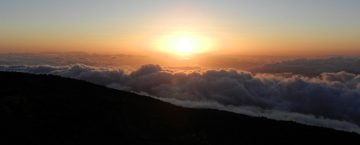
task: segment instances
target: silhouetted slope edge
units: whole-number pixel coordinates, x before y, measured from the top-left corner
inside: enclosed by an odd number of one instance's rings
[[[25,74],[21,73],[0,72],[0,113],[1,119],[0,130],[2,134],[0,144],[42,144],[46,145],[69,144],[104,144],[108,145],[115,144],[162,144],[166,145],[175,144],[192,144],[196,145],[209,144],[216,144],[220,145],[235,144],[310,144],[315,142],[337,144],[360,144],[360,136],[356,134],[297,124],[292,122],[276,121],[263,118],[256,118],[222,111],[207,109],[190,109],[178,107],[147,97],[107,88],[82,81],[54,76]]]

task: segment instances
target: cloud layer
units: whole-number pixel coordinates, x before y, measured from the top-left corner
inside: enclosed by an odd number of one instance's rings
[[[25,72],[39,74],[50,74],[79,79],[106,86],[113,88],[147,94],[168,102],[187,107],[201,107],[218,109],[256,116],[263,116],[275,119],[286,120],[290,120],[311,125],[330,127],[343,130],[360,132],[360,75],[345,72],[329,73],[323,73],[316,77],[305,77],[294,75],[285,77],[268,74],[255,75],[247,72],[242,72],[234,70],[208,70],[201,72],[184,73],[164,69],[158,65],[145,65],[135,71],[128,73],[120,69],[106,68],[100,68],[77,64],[79,65],[61,66],[48,66],[44,65],[36,66],[28,66],[24,65],[14,66],[0,66],[0,71],[8,71]]]
[[[345,71],[347,72],[359,74],[360,72],[360,58],[358,57],[329,57],[329,58],[307,59],[299,59],[289,60],[283,61],[276,63],[267,64],[261,67],[256,68],[251,70],[252,72],[269,73],[289,73],[302,75],[307,76],[315,76],[319,75],[324,72],[334,72]]]

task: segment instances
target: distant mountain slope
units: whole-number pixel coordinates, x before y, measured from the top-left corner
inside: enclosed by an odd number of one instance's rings
[[[276,121],[263,118],[257,118],[221,111],[206,109],[189,109],[178,107],[147,97],[107,88],[81,81],[53,76],[24,74],[18,73],[0,72],[0,116],[1,120],[0,129],[1,135],[0,144],[26,144],[49,145],[72,144],[87,144],[110,145],[117,144],[121,145],[128,144],[153,145],[206,145],[274,144],[313,144],[317,142],[324,144],[360,144],[360,135],[316,127],[306,126],[290,122]]]

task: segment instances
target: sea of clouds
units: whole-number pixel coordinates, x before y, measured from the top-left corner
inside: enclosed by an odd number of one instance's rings
[[[73,64],[71,65],[58,66],[46,65],[0,65],[0,71],[8,71],[23,72],[37,74],[49,74],[78,79],[105,86],[116,89],[139,93],[181,106],[195,108],[209,108],[222,110],[254,116],[260,116],[280,120],[286,120],[293,121],[305,124],[319,126],[360,133],[360,75],[343,71],[332,73],[328,73],[324,72],[317,76],[307,77],[300,75],[292,75],[256,74],[230,69],[218,69],[188,72],[175,71],[170,69],[166,69],[158,65],[148,64],[130,72],[117,68],[103,68],[80,64]]]

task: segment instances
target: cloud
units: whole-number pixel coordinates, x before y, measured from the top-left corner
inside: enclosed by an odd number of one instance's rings
[[[160,65],[145,65],[136,70],[129,73],[120,69],[108,68],[101,68],[78,64],[76,65],[60,66],[47,66],[49,65],[31,66],[22,65],[16,66],[0,66],[0,71],[9,71],[26,72],[38,74],[50,74],[79,79],[117,89],[146,94],[177,105],[188,107],[212,108],[250,115],[257,116],[262,116],[274,119],[295,121],[301,123],[319,126],[329,127],[342,130],[353,131],[360,133],[360,75],[345,72],[329,73],[323,73],[315,77],[306,77],[294,75],[284,77],[270,74],[263,75],[259,74],[257,75],[247,72],[242,72],[235,70],[229,70],[221,69],[187,73],[163,69]]]
[[[329,58],[307,59],[302,59],[288,60],[276,63],[268,64],[265,65],[251,70],[252,72],[269,73],[287,73],[298,74],[306,76],[315,76],[319,75],[324,72],[334,72],[345,71],[350,73],[359,74],[360,72],[360,58],[358,57],[331,57]]]
[[[189,62],[188,60],[183,60],[172,57],[174,56],[163,54],[151,54],[143,56],[141,55],[112,54],[96,54],[81,52],[54,52],[52,53],[6,53],[0,54],[0,65],[46,65],[59,66],[79,64],[83,64],[91,66],[106,67],[120,67],[124,68],[127,67],[131,68],[134,67],[139,67],[142,65],[150,63],[163,65],[172,67],[173,68],[189,69],[190,70],[198,69],[198,67],[217,68],[233,68],[245,70],[248,70],[252,68],[261,66],[265,64],[277,62],[283,60],[290,59],[290,57],[251,56],[230,55],[214,54],[200,54],[195,57],[191,58],[191,64],[199,64],[196,66],[188,66]]]
[[[59,66],[79,64],[79,63],[92,66],[103,66],[110,67],[119,66],[123,67],[128,66],[139,66],[149,61],[148,57],[133,55],[116,54],[114,55],[92,54],[80,52],[66,52],[62,53],[8,53],[0,54],[0,65],[46,65]]]

